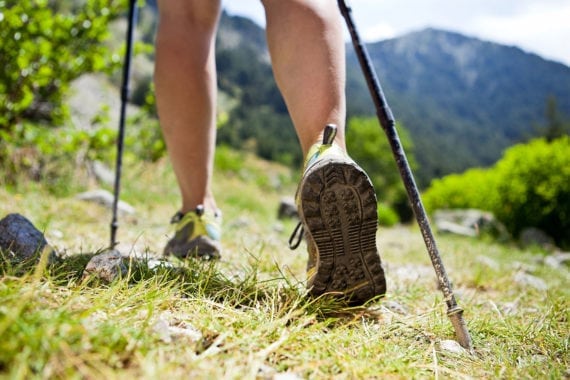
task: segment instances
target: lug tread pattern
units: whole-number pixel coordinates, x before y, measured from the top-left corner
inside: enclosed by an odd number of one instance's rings
[[[376,245],[377,219],[377,206],[376,197],[371,183],[365,172],[353,162],[322,160],[306,173],[300,188],[300,214],[304,221],[306,231],[313,239],[318,251],[317,270],[309,285],[311,295],[318,296],[326,293],[339,294],[353,302],[362,303],[376,296],[386,294],[386,283],[384,273]]]

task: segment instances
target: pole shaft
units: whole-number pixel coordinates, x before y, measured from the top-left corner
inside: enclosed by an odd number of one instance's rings
[[[453,293],[452,288],[442,261],[431,229],[430,224],[404,150],[395,127],[395,120],[388,104],[366,48],[362,43],[354,22],[351,9],[344,0],[338,0],[341,12],[346,21],[355,50],[376,108],[377,116],[383,129],[387,136],[410,202],[422,235],[448,309],[448,314],[456,331],[459,342],[465,348],[471,349],[471,340],[462,318],[462,309],[458,306]]]
[[[122,164],[124,143],[126,116],[126,109],[129,98],[129,81],[131,73],[131,62],[134,40],[134,32],[136,21],[136,0],[129,0],[128,21],[128,25],[126,35],[126,48],[124,58],[123,73],[121,91],[121,101],[119,125],[117,140],[116,166],[115,169],[114,195],[112,210],[112,219],[110,227],[111,231],[110,238],[111,249],[116,246],[116,235],[118,227],[118,207],[121,185]]]

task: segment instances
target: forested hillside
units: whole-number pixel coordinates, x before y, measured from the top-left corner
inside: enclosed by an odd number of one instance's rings
[[[537,134],[536,127],[545,123],[545,112],[549,98],[555,100],[561,115],[570,116],[570,68],[558,63],[547,61],[535,55],[526,53],[517,48],[504,46],[445,31],[427,29],[397,38],[369,45],[369,51],[396,116],[410,131],[416,148],[415,153],[422,169],[423,179],[448,173],[461,171],[468,167],[486,165],[494,163],[506,147]],[[349,63],[349,109],[352,114],[373,114],[372,104],[365,95],[365,86],[351,50],[347,48]]]
[[[368,45],[370,54],[395,115],[411,133],[419,166],[418,176],[422,183],[451,172],[459,172],[469,167],[490,165],[497,160],[506,147],[537,134],[536,127],[545,123],[545,111],[549,97],[555,99],[560,113],[566,117],[570,114],[570,68],[561,64],[545,60],[514,47],[508,47],[440,30],[427,29],[397,38]],[[264,157],[286,161],[293,156],[298,162],[299,154],[283,102],[278,94],[268,66],[267,50],[263,44],[263,30],[248,20],[240,17],[223,15],[218,41],[218,65],[221,89],[238,98],[242,107],[237,107],[231,112],[228,129],[220,133],[221,140],[236,145],[249,141],[249,145],[257,144],[257,152]],[[374,115],[374,109],[351,46],[347,46],[348,70],[348,116]]]
[[[396,38],[369,44],[369,52],[396,118],[410,132],[419,169],[417,173],[420,184],[425,185],[433,178],[475,166],[488,166],[496,161],[506,147],[540,134],[539,127],[547,123],[545,115],[548,102],[556,106],[555,112],[563,119],[570,118],[570,68],[562,64],[546,60],[517,48],[492,43],[450,32],[432,29],[426,29]],[[249,19],[223,13],[217,40],[217,60],[223,112],[228,116],[226,125],[220,129],[219,142],[252,150],[262,157],[287,163],[300,163],[302,159],[286,108],[273,79],[263,29]],[[374,115],[375,111],[351,45],[347,45],[348,79],[347,88],[349,117],[356,116]]]

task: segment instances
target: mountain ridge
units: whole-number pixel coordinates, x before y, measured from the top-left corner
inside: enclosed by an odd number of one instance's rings
[[[371,58],[396,119],[409,131],[415,147],[413,152],[420,166],[417,174],[421,184],[426,185],[432,178],[478,166],[489,166],[499,159],[504,149],[511,145],[536,135],[536,126],[546,123],[545,111],[550,98],[554,98],[562,116],[570,117],[570,67],[525,51],[518,47],[503,45],[454,32],[432,28],[425,28],[393,38],[366,44]],[[234,106],[229,110],[228,128],[222,127],[218,136],[220,142],[239,147],[247,146],[262,157],[288,163],[302,163],[301,153],[286,108],[273,79],[263,28],[246,17],[231,15],[223,11],[217,37],[218,82],[221,91],[233,99]],[[375,116],[375,110],[352,47],[347,43],[347,116]]]
[[[410,130],[418,152],[418,160],[423,168],[431,172],[430,177],[461,171],[469,167],[490,165],[499,158],[505,148],[526,138],[533,133],[533,126],[545,122],[544,114],[548,97],[553,96],[557,99],[559,109],[566,115],[570,115],[570,68],[560,63],[545,60],[535,54],[530,54],[517,47],[507,46],[466,36],[459,33],[428,28],[395,38],[368,44],[369,53],[387,94],[388,102],[393,105],[395,116]],[[353,52],[348,49],[348,82],[353,92],[360,93],[366,89],[360,74],[355,73],[357,64]],[[367,111],[373,103],[349,96],[349,112],[357,114],[373,114]],[[443,151],[453,159],[445,159]]]

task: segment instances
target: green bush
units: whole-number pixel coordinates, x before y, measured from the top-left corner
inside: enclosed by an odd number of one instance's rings
[[[395,161],[388,141],[376,118],[364,118],[356,117],[349,120],[346,133],[346,143],[349,154],[369,175],[374,186],[379,200],[397,211],[400,220],[408,221],[412,214],[407,205],[407,196]],[[398,124],[398,130],[402,144],[406,152],[412,169],[416,166],[413,154],[413,146],[408,133],[402,126]]]
[[[423,195],[423,202],[426,209],[430,212],[439,209],[460,209],[475,208],[489,211],[493,210],[498,200],[497,187],[497,177],[494,170],[490,169],[473,168],[461,174],[452,174],[439,179],[433,180],[429,188]]]
[[[216,146],[215,157],[215,169],[225,173],[233,173],[238,174],[244,167],[244,160],[243,153],[240,152],[231,148],[228,145],[223,144]]]
[[[431,186],[423,195],[424,204],[430,212],[440,208],[477,208],[493,212],[497,218],[503,222],[511,234],[517,237],[524,228],[534,227],[542,230],[551,236],[562,247],[570,247],[570,137],[564,136],[549,143],[544,139],[533,140],[527,144],[516,145],[507,150],[501,160],[491,169],[472,169],[462,174],[450,175],[432,182]]]
[[[384,203],[378,203],[378,221],[381,226],[391,227],[399,223],[400,219],[396,211],[388,205]]]
[[[96,160],[110,163],[114,157],[114,150],[117,133],[115,129],[101,128],[90,130],[78,130],[72,127],[50,128],[28,122],[24,122],[16,125],[13,129],[11,139],[3,139],[7,132],[0,130],[0,150],[6,156],[0,172],[0,185],[12,187],[25,182],[29,179],[43,183],[47,190],[57,195],[67,195],[82,187],[87,181],[86,162]]]
[[[499,161],[494,170],[497,176],[501,179],[497,186],[498,200],[495,205],[493,212],[506,225],[510,232],[516,236],[526,227],[536,227],[548,233],[559,245],[570,246],[570,137],[566,136],[549,142],[543,139],[534,140],[528,144],[515,146],[507,150],[503,158]]]
[[[68,111],[62,102],[71,81],[86,72],[112,70],[119,61],[119,56],[110,54],[104,42],[109,36],[108,22],[117,15],[119,6],[124,5],[124,0],[87,0],[73,4],[73,12],[63,10],[62,1],[32,0],[8,1],[0,0],[0,67],[0,130],[8,131],[21,120],[45,120],[55,124],[61,124],[68,116]]]

